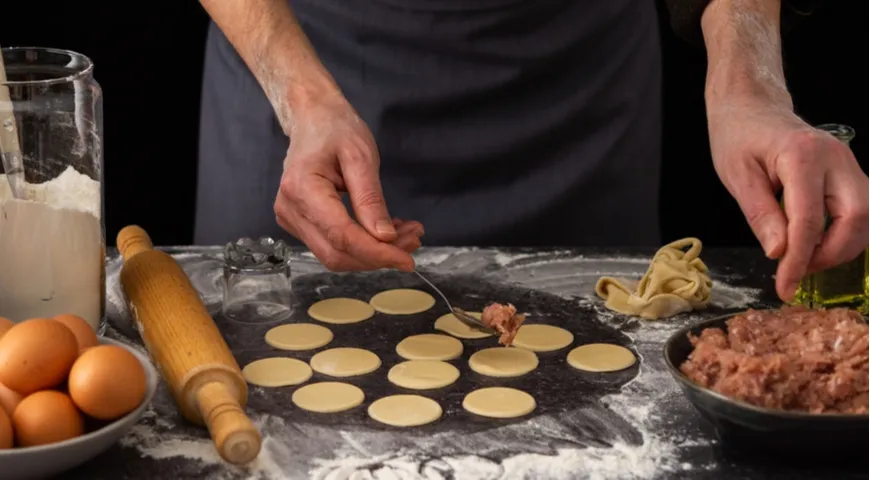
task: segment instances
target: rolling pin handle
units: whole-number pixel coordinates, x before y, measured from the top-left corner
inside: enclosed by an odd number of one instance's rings
[[[226,461],[235,465],[244,465],[255,459],[259,454],[262,439],[259,432],[242,409],[238,401],[231,393],[225,384],[218,382],[209,382],[201,387],[197,393],[197,403],[205,424],[209,431],[220,456]]]
[[[140,227],[135,225],[130,225],[122,229],[118,234],[116,238],[116,244],[118,249],[125,261],[127,261],[134,256],[139,253],[153,249],[152,241],[146,231]]]

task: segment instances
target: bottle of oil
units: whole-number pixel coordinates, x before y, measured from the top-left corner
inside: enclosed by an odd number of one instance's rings
[[[849,262],[823,271],[808,275],[801,281],[794,298],[793,303],[815,308],[847,307],[856,309],[867,315],[868,310],[868,252],[866,248],[863,253],[853,260]],[[856,134],[850,126],[835,124],[824,124],[816,128],[828,132],[848,146]],[[830,222],[830,218],[826,216],[826,227]]]

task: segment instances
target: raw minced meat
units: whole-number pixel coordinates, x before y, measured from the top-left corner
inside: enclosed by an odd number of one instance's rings
[[[752,310],[739,314],[727,321],[727,333],[720,328],[706,328],[698,336],[688,335],[695,349],[679,369],[693,382],[732,398],[758,406],[782,410],[818,413],[843,413],[868,414],[868,325],[858,312],[846,309],[812,310],[799,307],[788,307],[778,310],[760,311]]]
[[[504,305],[496,303],[492,303],[483,310],[481,317],[481,322],[500,333],[499,343],[506,346],[511,345],[521,325],[524,321],[526,316],[522,314],[517,314],[517,309],[511,304]]]

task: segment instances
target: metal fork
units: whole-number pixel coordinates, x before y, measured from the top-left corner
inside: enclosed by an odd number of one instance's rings
[[[470,327],[479,330],[498,336],[498,332],[494,329],[486,325],[481,321],[463,310],[453,306],[441,290],[437,287],[429,280],[418,271],[414,270],[415,274],[426,283],[443,299],[451,313],[458,319]]]

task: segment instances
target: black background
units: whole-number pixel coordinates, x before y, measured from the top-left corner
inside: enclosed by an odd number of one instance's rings
[[[0,46],[42,46],[75,50],[90,56],[96,64],[95,75],[104,90],[106,213],[107,240],[112,244],[119,229],[134,222],[147,229],[157,245],[189,244],[192,240],[200,86],[207,16],[197,2],[159,0],[152,2],[5,2],[0,15]],[[737,207],[717,179],[710,160],[703,101],[705,58],[703,50],[683,43],[668,29],[666,17],[661,16],[664,57],[664,166],[662,185],[663,234],[667,240],[689,235],[701,238],[709,246],[757,246]],[[812,124],[833,122],[851,125],[859,133],[852,147],[858,159],[866,166],[868,114],[863,94],[867,75],[863,44],[866,3],[838,2],[837,8],[822,9],[784,40],[786,72],[798,113]]]

